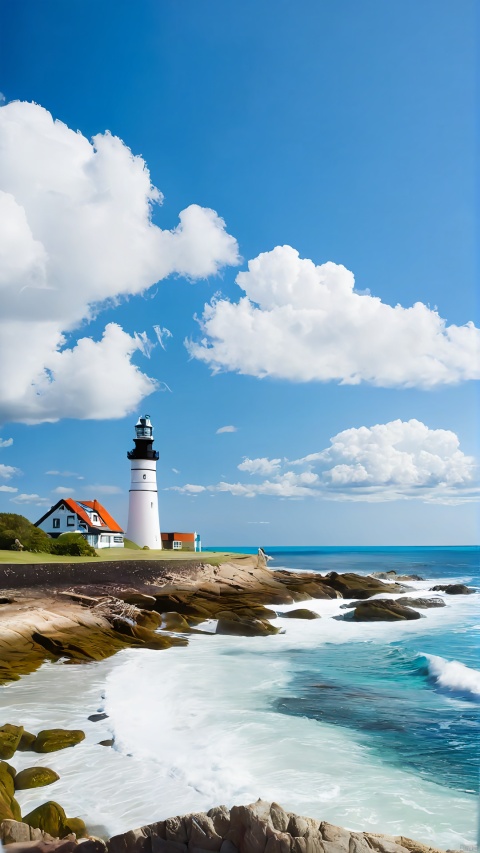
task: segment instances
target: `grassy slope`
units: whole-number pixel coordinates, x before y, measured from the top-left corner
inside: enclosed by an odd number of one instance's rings
[[[232,558],[243,558],[244,554],[206,552],[196,553],[182,550],[178,551],[160,550],[162,551],[122,548],[107,548],[97,551],[98,557],[89,557],[83,556],[79,557],[63,556],[41,553],[21,552],[6,550],[0,550],[0,563],[21,564],[64,563],[79,563],[115,561],[124,560],[176,561],[193,561],[206,563],[214,565],[218,565]]]

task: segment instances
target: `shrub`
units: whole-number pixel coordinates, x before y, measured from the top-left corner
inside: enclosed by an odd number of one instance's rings
[[[51,553],[63,556],[97,556],[95,549],[89,544],[80,533],[63,533],[55,540],[51,543]]]
[[[49,553],[51,547],[52,541],[48,535],[39,528],[35,527],[28,519],[21,515],[13,513],[0,513],[0,549],[14,550],[15,539],[18,539],[25,549],[29,551]]]

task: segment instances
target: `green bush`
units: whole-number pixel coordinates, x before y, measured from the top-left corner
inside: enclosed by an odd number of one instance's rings
[[[49,553],[51,549],[52,540],[45,532],[31,523],[28,519],[21,515],[13,513],[0,513],[0,549],[14,550],[15,540],[18,539],[26,551]]]
[[[78,533],[71,532],[62,534],[51,543],[51,553],[63,556],[97,556],[95,549],[91,547],[82,535]]]

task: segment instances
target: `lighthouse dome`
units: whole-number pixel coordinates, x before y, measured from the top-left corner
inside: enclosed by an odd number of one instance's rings
[[[136,438],[152,438],[153,432],[153,427],[151,423],[150,416],[146,414],[142,417],[139,417],[137,424],[136,423],[135,427]]]

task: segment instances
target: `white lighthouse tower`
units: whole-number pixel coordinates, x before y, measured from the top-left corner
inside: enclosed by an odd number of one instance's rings
[[[135,448],[127,453],[127,457],[131,460],[131,483],[129,495],[129,507],[127,531],[127,538],[141,547],[147,546],[152,549],[162,549],[159,519],[157,486],[156,477],[156,464],[160,454],[153,449],[153,428],[148,414],[139,418],[135,428]]]

